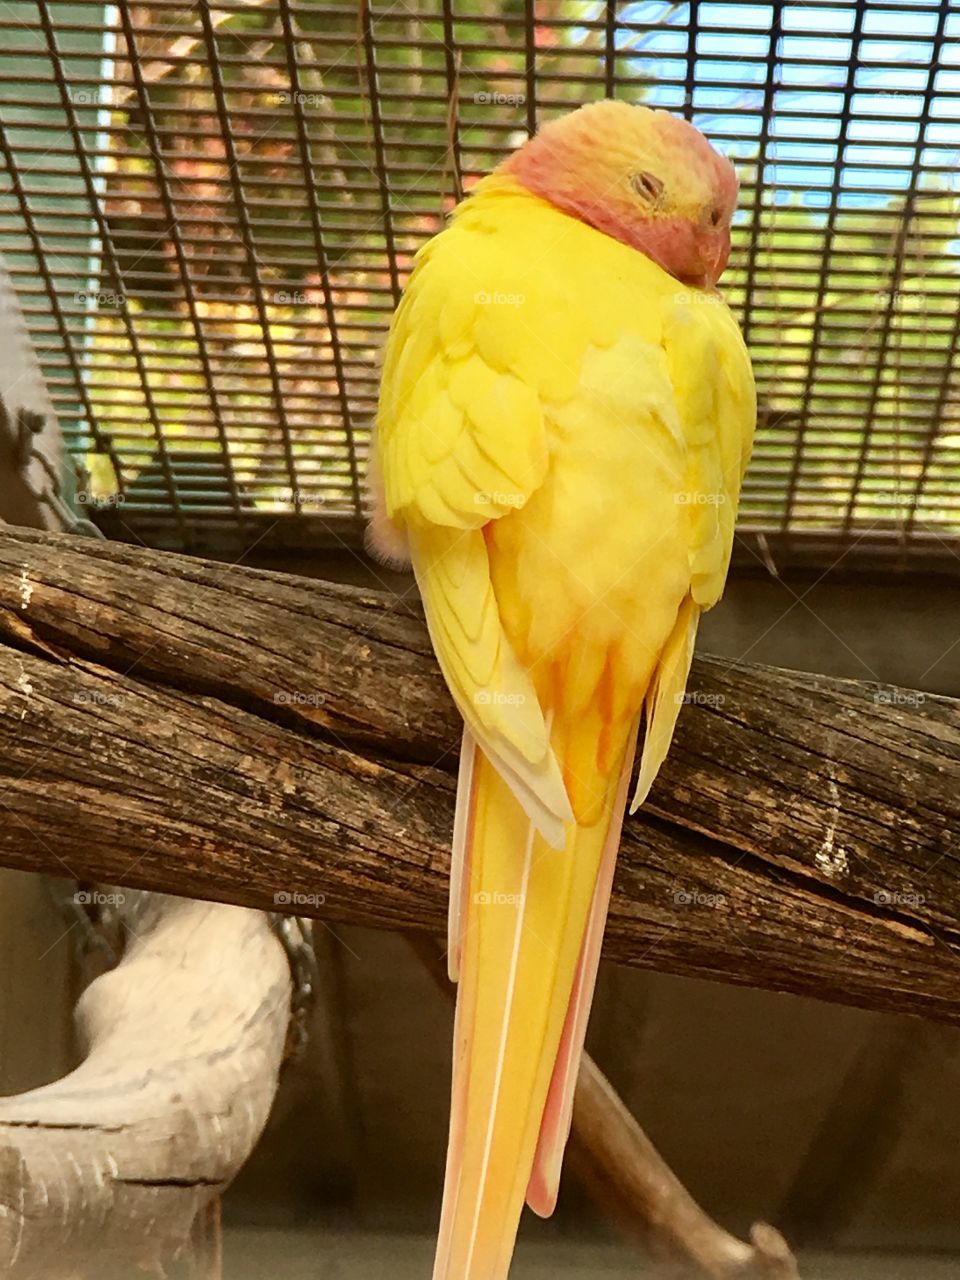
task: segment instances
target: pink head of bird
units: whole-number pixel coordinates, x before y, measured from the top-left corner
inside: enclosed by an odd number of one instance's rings
[[[738,196],[738,181],[731,162],[719,154],[692,124],[667,112],[606,99],[581,108],[544,126],[501,165],[499,170],[556,207],[645,254],[682,283],[700,286],[715,285],[725,268],[730,250],[730,226]]]

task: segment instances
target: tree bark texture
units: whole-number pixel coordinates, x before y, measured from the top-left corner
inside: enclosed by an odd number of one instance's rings
[[[125,546],[6,527],[0,533],[0,864],[384,928],[443,930],[460,722],[437,669],[415,597],[343,587]],[[960,1019],[960,886],[957,875],[960,804],[960,705],[949,698],[701,657],[695,661],[673,748],[647,805],[625,828],[604,953],[614,961],[956,1022]]]

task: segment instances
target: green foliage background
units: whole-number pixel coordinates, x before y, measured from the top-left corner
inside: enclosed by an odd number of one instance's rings
[[[418,245],[438,228],[458,193],[525,135],[531,116],[522,0],[459,0],[453,57],[438,4],[435,17],[416,16],[404,7],[373,11],[371,34],[354,2],[297,9],[292,17],[296,58],[291,66],[281,6],[269,2],[219,16],[215,40],[238,163],[230,168],[206,46],[195,9],[145,5],[137,10],[138,42],[181,240],[170,235],[145,107],[131,92],[132,72],[120,39],[101,164],[107,220],[120,257],[120,281],[104,268],[97,285],[123,296],[122,306],[83,306],[71,317],[82,337],[100,444],[91,443],[88,419],[75,399],[60,397],[66,426],[103,496],[122,488],[132,502],[160,509],[167,500],[158,462],[157,414],[170,456],[220,458],[205,479],[180,495],[197,514],[223,508],[227,471],[246,510],[315,512],[329,519],[355,511],[375,400],[378,352],[393,302]],[[755,202],[756,157],[742,166],[743,199],[725,291],[744,321],[761,391],[761,427],[744,497],[742,523],[755,529],[923,528],[945,536],[957,533],[960,502],[954,482],[960,446],[953,367],[957,335],[957,198],[945,185],[923,180],[915,193],[870,207],[810,208],[799,193],[769,192]],[[606,94],[606,33],[598,4],[557,0],[539,6],[535,33],[538,109],[541,117]],[[634,73],[644,34],[629,34],[616,45],[617,95],[640,101],[646,90]],[[383,144],[376,146],[371,79],[376,78]],[[149,383],[154,419],[130,338],[133,329]],[[254,253],[243,242],[241,204],[253,233]],[[106,438],[122,468],[119,476],[101,446]],[[187,263],[192,309],[177,256]]]

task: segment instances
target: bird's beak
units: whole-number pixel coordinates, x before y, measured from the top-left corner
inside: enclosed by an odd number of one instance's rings
[[[731,240],[729,228],[725,228],[722,232],[711,238],[710,244],[704,247],[704,251],[702,255],[706,276],[711,284],[716,285],[726,267],[731,249]]]

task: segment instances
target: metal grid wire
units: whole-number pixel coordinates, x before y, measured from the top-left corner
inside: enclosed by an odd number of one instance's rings
[[[337,4],[224,0],[213,9],[160,0],[136,6],[77,1],[2,5],[0,225],[3,243],[72,453],[88,470],[81,494],[111,533],[164,546],[238,554],[253,545],[302,549],[357,540],[382,337],[417,247],[437,229],[457,196],[549,115],[606,95],[668,107],[693,119],[740,167],[742,195],[726,289],[754,354],[761,400],[760,432],[743,499],[738,559],[801,563],[954,561],[960,533],[960,427],[957,176],[960,141],[960,0],[811,0],[795,3],[586,3],[569,0],[358,0]]]

